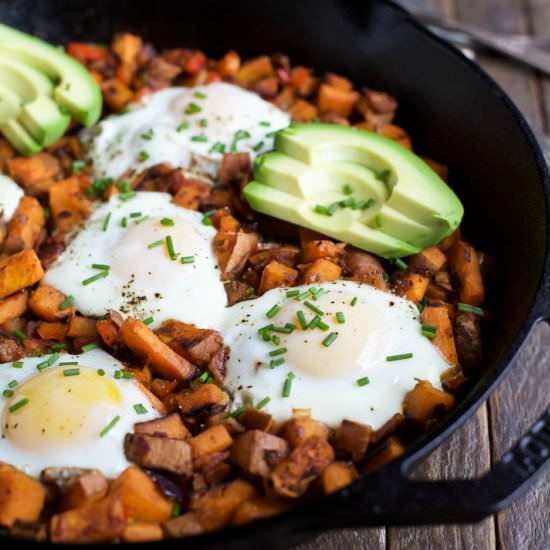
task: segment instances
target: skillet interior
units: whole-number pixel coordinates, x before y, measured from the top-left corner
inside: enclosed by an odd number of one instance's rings
[[[330,0],[321,3],[313,0],[267,2],[167,1],[160,3],[142,0],[95,1],[63,0],[0,0],[0,20],[58,43],[75,39],[105,41],[117,30],[131,30],[160,46],[195,46],[215,56],[229,49],[237,49],[244,57],[284,50],[294,62],[314,67],[318,72],[333,71],[349,77],[356,82],[393,93],[399,100],[399,122],[410,132],[418,151],[450,165],[454,176],[452,183],[465,204],[467,237],[479,248],[498,257],[497,275],[490,299],[493,316],[486,332],[484,374],[470,388],[465,400],[446,425],[470,408],[501,372],[526,333],[526,319],[533,319],[538,312],[532,309],[544,268],[547,243],[547,199],[537,157],[519,118],[498,89],[482,74],[444,45],[434,40],[408,20],[401,10],[383,2],[359,2]]]

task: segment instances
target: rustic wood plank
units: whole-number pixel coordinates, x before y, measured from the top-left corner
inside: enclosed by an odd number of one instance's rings
[[[380,529],[371,529],[345,530],[330,532],[322,535],[307,543],[298,546],[295,550],[349,550],[353,549],[372,550],[386,550],[386,530],[382,528]]]

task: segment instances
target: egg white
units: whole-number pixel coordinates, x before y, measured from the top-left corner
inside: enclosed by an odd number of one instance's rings
[[[211,244],[217,230],[202,223],[202,214],[179,207],[172,203],[170,194],[153,192],[138,192],[135,197],[125,201],[116,196],[95,210],[82,229],[59,258],[45,273],[44,282],[74,297],[74,305],[83,315],[102,316],[109,309],[117,310],[124,315],[142,319],[153,318],[152,329],[164,320],[173,318],[205,328],[217,328],[222,318],[227,300]],[[91,264],[110,265],[109,276],[87,285],[82,282],[99,272]],[[170,259],[165,242],[166,236],[171,236],[178,258],[174,261]],[[194,263],[182,264],[180,259],[192,255]],[[165,226],[160,222],[165,218],[174,221],[174,226]],[[152,244],[163,240],[161,245],[150,248]],[[120,224],[126,218],[126,228]]]
[[[302,310],[309,322],[316,314],[301,301],[286,297],[287,289],[272,289],[257,299],[239,303],[232,307],[224,329],[225,342],[231,349],[225,382],[234,399],[234,409],[245,403],[259,404],[266,396],[271,399],[264,409],[278,422],[292,417],[293,409],[309,409],[311,417],[336,427],[343,418],[366,423],[377,429],[394,414],[400,412],[404,395],[415,386],[416,379],[427,380],[440,389],[440,374],[450,366],[427,338],[421,335],[421,325],[417,308],[409,301],[361,283],[346,281],[337,282],[296,287],[302,292],[310,288],[323,288],[325,293],[316,301],[308,297],[309,302],[323,311],[323,320],[328,326],[327,330],[312,329],[302,330],[296,316],[298,310]],[[291,322],[297,328],[289,335],[273,333],[280,338],[280,345],[263,341],[257,330],[270,324],[281,326]],[[294,374],[289,397],[281,396],[289,372]],[[387,356],[413,353],[413,358],[397,361],[386,361]],[[332,331],[339,335],[328,348],[321,343]],[[270,320],[266,315],[275,304],[283,308]],[[270,361],[285,357],[285,363],[270,369]],[[288,352],[270,357],[269,352],[286,347]],[[345,323],[338,323],[336,312],[344,313]],[[367,376],[369,383],[360,387],[356,382]],[[357,300],[355,306],[350,305],[355,296]]]
[[[14,213],[21,199],[24,195],[24,192],[20,186],[8,176],[0,174],[0,219],[6,222],[10,220]]]
[[[134,423],[153,419],[160,416],[133,379],[115,378],[115,371],[123,369],[123,364],[102,350],[96,349],[80,355],[61,354],[55,364],[40,371],[36,367],[52,356],[21,359],[23,367],[15,368],[13,363],[0,364],[0,392],[10,388],[15,395],[0,397],[0,416],[2,420],[2,436],[0,440],[0,456],[2,460],[15,465],[27,473],[36,477],[44,467],[66,467],[99,468],[106,476],[114,477],[129,465],[124,455],[123,442],[125,434],[132,431]],[[26,383],[33,384],[35,389],[28,403],[12,414],[8,409],[25,397]],[[64,369],[80,368],[81,375],[67,377],[62,374]],[[93,400],[92,395],[113,395],[113,399]],[[100,434],[117,416],[119,421],[102,436]],[[141,404],[146,409],[145,414],[138,414],[133,406]],[[59,366],[60,363],[77,361],[78,365]],[[78,400],[79,395],[87,395],[90,401]],[[103,369],[104,375],[100,376],[96,369]],[[80,421],[74,425],[75,418]]]
[[[188,88],[182,87],[171,87],[146,96],[125,114],[107,117],[96,126],[82,134],[83,143],[89,144],[88,154],[93,163],[96,177],[119,177],[130,169],[139,171],[159,163],[168,163],[192,173],[212,178],[216,177],[224,153],[212,148],[216,143],[223,144],[226,153],[235,150],[249,153],[252,158],[273,148],[273,138],[271,133],[290,125],[290,116],[255,94],[228,83],[217,82],[206,85]]]

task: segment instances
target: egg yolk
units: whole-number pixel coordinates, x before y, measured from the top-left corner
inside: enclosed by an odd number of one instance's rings
[[[33,377],[17,388],[13,396],[6,405],[3,423],[5,435],[17,446],[28,449],[39,449],[99,436],[100,432],[113,417],[122,404],[122,397],[116,385],[108,375],[99,376],[97,370],[79,366],[79,375],[65,376],[63,367],[51,368]],[[24,405],[18,408],[13,406],[27,399]]]
[[[291,323],[297,327],[290,335],[280,334],[280,347],[285,347],[286,364],[292,365],[293,369],[321,378],[333,378],[342,377],[367,370],[369,366],[384,356],[382,330],[384,317],[382,311],[374,305],[354,295],[341,292],[328,291],[316,300],[309,298],[303,301],[289,300],[283,305],[281,310],[272,321],[274,325],[279,326]],[[329,327],[324,330],[317,328],[313,330],[303,330],[298,319],[298,311],[302,311],[308,323],[318,314],[304,304],[306,300],[323,313],[320,317],[323,323]],[[332,332],[337,333],[336,339],[328,346],[323,345],[323,341]],[[345,322],[339,322],[337,313],[344,314],[338,316]]]

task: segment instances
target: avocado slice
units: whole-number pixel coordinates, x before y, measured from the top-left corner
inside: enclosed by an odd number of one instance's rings
[[[20,154],[28,156],[36,153],[43,149],[43,145],[34,140],[16,119],[12,119],[4,124],[0,124],[0,131],[4,134],[6,138],[17,150]]]
[[[53,97],[60,106],[65,109],[76,119],[86,126],[94,124],[100,117],[102,105],[102,97],[99,87],[85,67],[59,49],[39,39],[0,23],[0,59],[18,60],[44,73],[55,82]]]
[[[275,151],[258,157],[255,164],[255,179],[244,188],[244,194],[253,209],[312,229],[384,257],[399,257],[413,254],[440,241],[455,230],[463,217],[463,207],[456,195],[434,171],[416,155],[391,140],[372,132],[331,124],[310,123],[293,125],[277,133],[275,140]]]
[[[2,85],[0,89],[0,98],[5,97],[5,104],[10,104],[12,108],[5,111],[0,119],[0,123],[6,123],[12,118],[16,118],[35,141],[44,146],[50,145],[63,135],[70,123],[70,117],[62,112],[50,96],[53,91],[53,84],[44,74],[31,67],[24,65],[18,61],[7,59],[0,59],[0,81]],[[13,109],[13,94],[18,98],[17,109]]]

